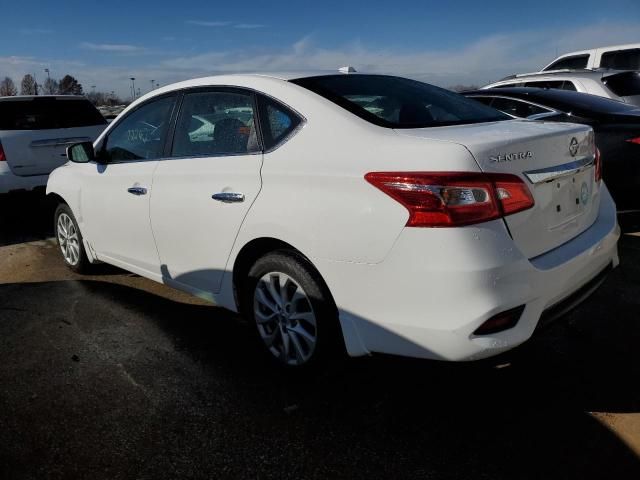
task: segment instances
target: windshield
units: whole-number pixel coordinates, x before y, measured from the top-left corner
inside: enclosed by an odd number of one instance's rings
[[[303,78],[291,81],[328,99],[371,123],[388,128],[419,128],[510,120],[508,116],[496,110],[473,101],[450,91],[420,82],[398,77],[379,75],[335,75]]]

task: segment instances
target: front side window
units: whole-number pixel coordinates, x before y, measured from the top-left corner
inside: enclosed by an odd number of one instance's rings
[[[389,128],[420,128],[488,122],[510,119],[506,115],[463,96],[428,84],[404,78],[380,75],[335,75],[301,78],[292,82],[326,98],[370,123]]]
[[[205,156],[252,153],[260,150],[255,123],[254,105],[253,94],[249,92],[223,91],[188,92],[184,97],[175,131],[172,152],[173,157]]]
[[[587,68],[589,58],[589,54],[585,54],[583,55],[579,55],[568,57],[563,58],[553,63],[544,69],[544,71],[556,70],[571,69],[583,69]]]
[[[301,123],[302,119],[295,113],[283,105],[260,94],[259,101],[261,116],[261,122],[264,145],[266,150],[272,149],[282,142]]]
[[[128,115],[112,129],[107,138],[103,151],[106,161],[125,161],[161,158],[163,152],[165,136],[169,124],[172,108],[175,100],[175,96],[168,96],[146,103]]]
[[[519,82],[515,83],[510,83],[498,85],[491,88],[508,88],[521,87],[525,84],[522,82]]]
[[[524,102],[513,99],[501,98],[494,98],[491,106],[501,111],[519,118],[527,118],[534,115],[551,112],[549,110]]]
[[[472,98],[475,102],[476,101],[483,103],[484,105],[491,106],[493,99],[493,97],[471,96],[473,97],[471,97],[468,98]]]

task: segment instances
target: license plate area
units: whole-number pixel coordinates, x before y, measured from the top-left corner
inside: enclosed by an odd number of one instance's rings
[[[561,177],[537,186],[543,191],[541,197],[548,199],[545,209],[545,216],[548,220],[548,229],[553,230],[562,227],[578,218],[590,209],[593,195],[593,167],[572,175]]]

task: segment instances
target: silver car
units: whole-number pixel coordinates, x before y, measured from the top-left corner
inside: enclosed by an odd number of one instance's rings
[[[586,69],[579,70],[562,70],[521,74],[508,76],[499,81],[486,85],[482,89],[510,87],[532,87],[576,91],[613,99],[640,106],[640,71],[619,71],[603,69],[590,70]]]

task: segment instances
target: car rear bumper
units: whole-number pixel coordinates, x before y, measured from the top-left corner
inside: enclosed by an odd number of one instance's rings
[[[321,272],[333,294],[339,309],[347,349],[352,356],[376,352],[416,357],[458,361],[479,359],[499,354],[520,344],[529,339],[541,321],[564,313],[595,290],[601,281],[602,272],[618,265],[617,241],[621,233],[617,223],[615,204],[604,188],[598,218],[590,228],[567,243],[533,259],[527,259],[516,248],[502,221],[496,221],[481,225],[455,229],[431,229],[405,228],[386,260],[376,265],[339,262],[320,262]],[[514,327],[494,334],[478,336],[473,333],[485,321],[502,312],[524,306],[520,319]]]
[[[15,175],[10,169],[6,162],[0,162],[0,194],[10,193],[16,191],[24,190],[28,191],[38,187],[46,186],[48,178],[48,175],[22,176]]]

